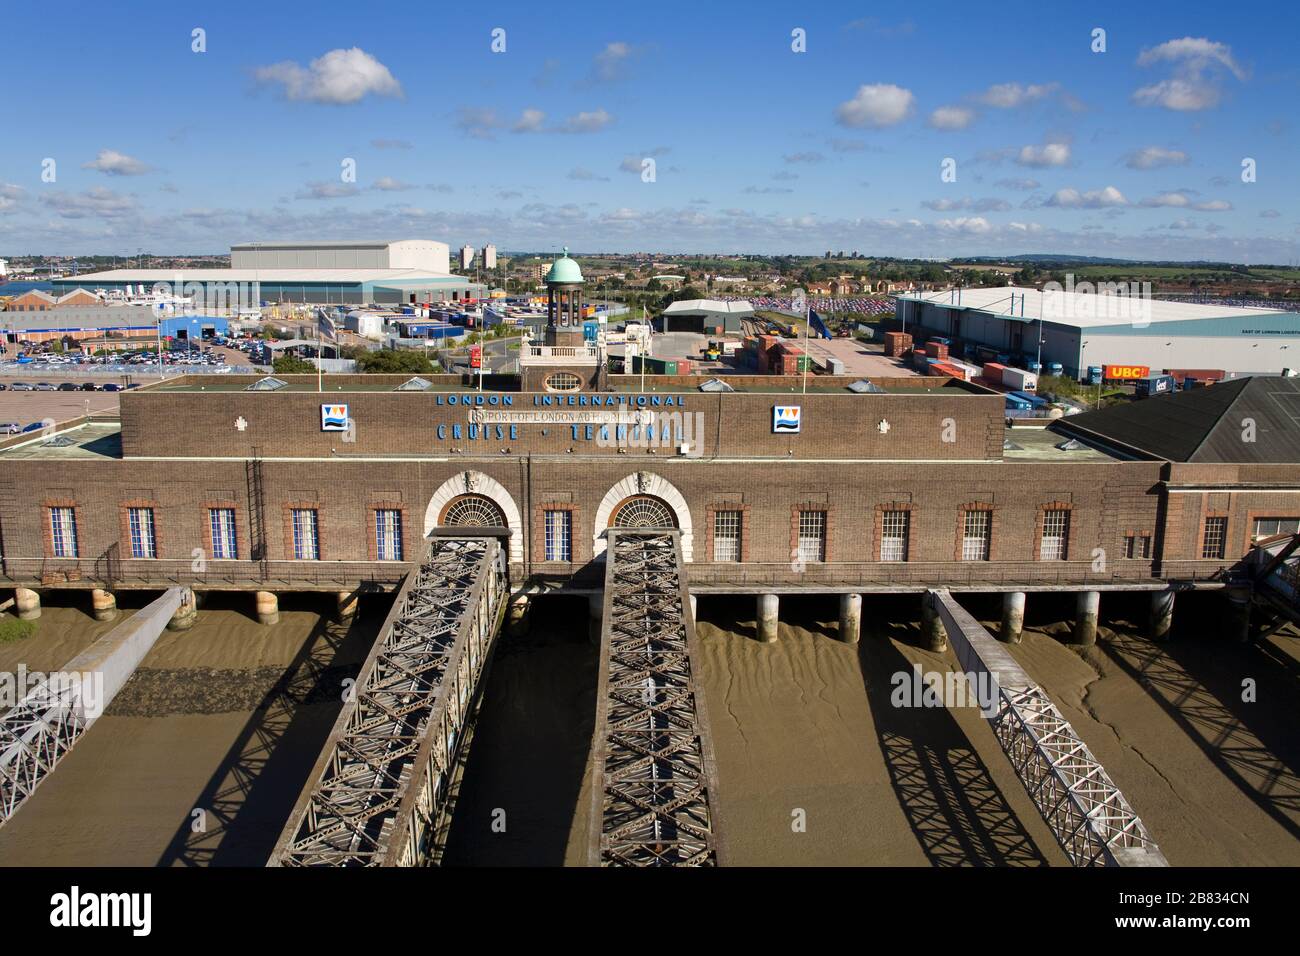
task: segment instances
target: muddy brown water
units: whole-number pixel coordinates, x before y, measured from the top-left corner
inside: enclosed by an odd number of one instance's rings
[[[719,779],[717,810],[729,863],[737,865],[1063,866],[1067,863],[976,708],[894,708],[890,698],[897,673],[955,668],[955,659],[919,648],[915,596],[865,598],[862,641],[855,647],[837,641],[833,599],[784,599],[778,642],[766,646],[753,641],[752,599],[701,598],[696,674],[713,732]],[[251,594],[212,596],[191,632],[165,634],[104,717],[0,834],[0,865],[260,865],[265,861],[339,711],[342,681],[357,671],[389,606],[387,598],[363,599],[361,616],[349,626],[330,622],[328,598],[282,597],[280,625],[266,629],[252,620]],[[1025,643],[1012,648],[1015,658],[1042,684],[1116,781],[1174,865],[1300,865],[1300,737],[1291,730],[1300,697],[1300,639],[1290,633],[1253,647],[1233,644],[1221,635],[1214,596],[1179,596],[1175,640],[1157,646],[1139,636],[1142,598],[1104,597],[1099,643],[1088,650],[1067,645],[1069,601],[1030,596]],[[585,600],[552,598],[537,601],[529,634],[499,641],[443,858],[446,865],[582,865],[591,822],[590,758],[598,653],[587,637]],[[57,667],[113,626],[95,623],[77,601],[65,607],[49,600],[35,637],[0,646],[0,669]],[[996,623],[996,598],[962,598],[987,625]],[[1255,701],[1242,700],[1244,681],[1253,683]]]

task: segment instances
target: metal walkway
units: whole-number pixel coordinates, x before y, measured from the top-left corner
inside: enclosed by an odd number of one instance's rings
[[[7,823],[98,718],[135,671],[182,603],[192,604],[195,598],[188,588],[174,587],[120,624],[64,665],[61,670],[41,675],[43,680],[0,717],[0,827]]]
[[[456,528],[456,537],[429,538],[425,560],[405,581],[371,651],[358,674],[354,697],[347,701],[267,865],[276,866],[418,866],[437,861],[440,832],[452,811],[449,795],[467,725],[476,706],[485,669],[505,612],[508,583],[506,553],[496,532],[470,537],[481,529]]]
[[[1033,802],[1074,866],[1168,866],[1167,861],[1135,812],[1084,743],[1045,692],[1033,682],[1005,648],[945,590],[927,592],[941,618],[963,671],[987,689],[987,699],[982,700],[994,713],[986,713],[996,737]]]
[[[692,654],[696,647],[693,618],[690,613],[678,530],[610,529],[608,539],[595,737],[592,830],[587,854],[590,866],[715,866],[723,860],[716,806],[716,771],[701,694],[693,681]]]
[[[1257,608],[1267,615],[1264,630],[1255,637],[1267,637],[1287,624],[1300,625],[1300,534],[1292,535],[1281,535],[1261,541],[1254,545],[1247,559]]]

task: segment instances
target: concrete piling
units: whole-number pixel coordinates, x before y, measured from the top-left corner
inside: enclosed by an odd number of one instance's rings
[[[336,596],[336,619],[340,622],[348,621],[356,616],[359,606],[359,595],[355,592],[339,591]]]
[[[1226,591],[1227,598],[1229,603],[1228,626],[1228,634],[1230,639],[1242,643],[1246,643],[1250,641],[1251,603],[1251,592],[1247,589],[1232,588]]]
[[[507,611],[507,632],[513,636],[521,636],[527,634],[529,629],[532,609],[532,603],[529,595],[520,593],[513,596],[510,600]]]
[[[1002,617],[1000,631],[998,636],[1001,641],[1012,644],[1020,644],[1022,637],[1026,597],[1025,592],[1004,592],[1003,599]]]
[[[600,591],[588,595],[589,638],[593,644],[599,644],[601,639],[604,598],[604,592]]]
[[[922,620],[922,627],[921,631],[923,644],[932,652],[941,652],[947,649],[948,643],[946,630],[930,595],[923,593],[921,602]]]
[[[687,597],[688,599],[691,620],[693,624],[697,619],[697,607],[698,603],[696,595],[688,593]]]
[[[114,620],[118,615],[115,595],[110,591],[103,589],[93,589],[91,594],[92,600],[92,613],[95,620],[104,622]]]
[[[187,589],[182,594],[181,603],[166,624],[167,629],[173,631],[185,631],[192,628],[197,618],[197,609],[199,601],[198,593]]]
[[[757,637],[760,642],[767,643],[776,642],[779,617],[779,596],[774,593],[764,593],[757,596],[757,609],[756,613],[757,627]]]
[[[1150,638],[1157,641],[1167,639],[1171,631],[1174,607],[1174,592],[1167,590],[1151,592],[1148,627]]]
[[[1098,619],[1100,594],[1096,591],[1082,591],[1077,594],[1076,614],[1073,629],[1073,643],[1083,646],[1090,646],[1095,644]]]
[[[277,595],[273,592],[258,590],[255,595],[255,605],[257,620],[262,624],[267,626],[276,625],[279,621],[278,600]]]
[[[858,643],[860,637],[861,621],[862,595],[855,593],[841,594],[840,600],[839,623],[839,637],[842,642],[852,644]]]
[[[15,591],[15,605],[19,618],[25,620],[34,620],[41,617],[41,602],[39,593],[28,588],[18,587]]]

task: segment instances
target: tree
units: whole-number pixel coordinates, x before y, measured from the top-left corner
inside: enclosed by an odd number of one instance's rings
[[[407,351],[381,350],[367,353],[357,358],[358,369],[364,373],[433,373],[435,370],[430,360],[421,352]]]
[[[291,355],[284,355],[273,360],[272,366],[274,373],[285,374],[315,374],[318,368],[312,363],[299,357]]]

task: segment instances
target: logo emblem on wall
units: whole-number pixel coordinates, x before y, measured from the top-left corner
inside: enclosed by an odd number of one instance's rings
[[[349,421],[348,404],[322,404],[320,408],[321,416],[321,431],[347,431]]]
[[[773,433],[799,433],[801,429],[801,406],[780,406],[773,407],[773,416],[772,429]]]

